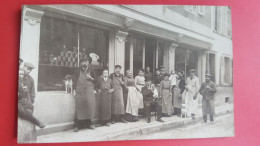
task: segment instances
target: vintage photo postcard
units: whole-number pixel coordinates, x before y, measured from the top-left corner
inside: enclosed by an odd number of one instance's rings
[[[234,137],[233,82],[233,60],[231,14],[231,8],[227,6],[171,5],[24,5],[22,10],[19,67],[18,100],[18,143],[41,143],[131,140],[201,138],[216,137]]]

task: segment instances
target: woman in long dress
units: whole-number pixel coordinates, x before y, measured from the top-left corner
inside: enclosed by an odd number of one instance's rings
[[[145,85],[144,71],[143,69],[139,69],[138,72],[138,74],[135,78],[135,86],[136,86],[138,93],[137,91],[137,96],[139,100],[139,106],[140,110],[142,108],[144,108],[143,97],[142,92],[141,94],[142,89]]]
[[[171,81],[169,79],[169,74],[165,73],[167,74],[164,74],[164,79],[165,80],[161,81],[160,86],[160,95],[162,98],[162,112],[164,116],[169,117],[172,111],[172,100],[171,85]]]
[[[130,119],[127,119],[132,122],[138,121],[138,113],[140,101],[139,97],[137,96],[137,92],[138,92],[136,87],[135,86],[135,79],[133,79],[132,74],[133,73],[129,70],[126,71],[126,76],[124,77],[124,81],[127,92],[126,93],[126,101],[127,99],[126,106],[126,114],[127,112],[130,116]]]

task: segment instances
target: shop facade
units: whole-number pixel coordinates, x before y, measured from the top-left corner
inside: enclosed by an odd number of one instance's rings
[[[91,53],[95,53],[98,57],[98,61],[92,64],[97,76],[101,75],[102,69],[108,68],[110,73],[114,71],[114,66],[118,64],[122,66],[122,74],[129,68],[136,75],[138,69],[149,66],[153,72],[160,66],[164,66],[168,73],[173,70],[179,70],[184,71],[187,76],[190,69],[196,69],[196,73],[201,82],[205,81],[205,75],[207,72],[213,74],[213,79],[218,86],[221,99],[218,99],[220,103],[224,102],[225,97],[233,97],[232,78],[232,40],[229,38],[216,33],[211,26],[203,25],[185,17],[178,13],[173,11],[171,7],[159,6],[158,5],[153,17],[147,6],[143,6],[89,5],[48,5],[44,6],[24,6],[22,17],[22,26],[20,56],[23,60],[33,63],[36,67],[31,74],[34,79],[37,89],[34,114],[45,122],[50,127],[43,130],[38,130],[38,135],[69,129],[72,127],[74,114],[74,98],[69,94],[65,94],[64,79],[67,74],[73,74],[73,72],[79,65],[80,58],[89,58]],[[174,24],[174,20],[168,19],[167,15],[171,15],[178,19],[178,24]],[[204,11],[208,10],[214,12],[214,8],[206,7]],[[95,103],[98,111],[98,96]],[[94,118],[98,121],[98,112]],[[212,17],[209,18],[210,24],[212,24]],[[97,59],[91,57],[92,61]],[[190,26],[185,26],[188,22]]]

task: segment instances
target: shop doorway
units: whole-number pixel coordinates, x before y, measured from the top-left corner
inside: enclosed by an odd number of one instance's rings
[[[140,37],[136,36],[128,36],[127,39],[127,41],[125,45],[125,70],[126,70],[130,69],[133,73],[134,77],[138,74],[138,70],[142,68],[145,69],[146,67],[150,67],[150,71],[153,73],[155,72],[157,64],[159,64],[157,62],[159,61],[158,57],[160,53],[156,53],[158,49],[157,45],[157,41],[156,39]]]
[[[156,54],[155,52],[157,44],[156,45],[156,40],[152,39],[147,39],[149,38],[145,39],[145,67],[150,67],[150,71],[154,73],[156,69]]]
[[[175,54],[176,52],[175,57],[175,70],[178,71],[182,71],[184,74],[186,79],[189,75],[189,71],[190,69],[194,69],[196,70],[196,74],[198,77],[198,52],[190,50],[183,49],[181,48],[177,48]]]

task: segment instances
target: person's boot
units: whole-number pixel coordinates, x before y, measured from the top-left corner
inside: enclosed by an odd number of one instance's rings
[[[41,123],[38,119],[33,116],[31,117],[35,124],[42,129],[46,126],[45,124]]]
[[[210,122],[213,123],[214,123],[214,119],[213,115],[210,115]]]
[[[160,118],[158,118],[157,121],[160,122],[166,122]]]
[[[147,123],[150,123],[151,122],[151,118],[148,118]]]
[[[88,127],[93,130],[95,129],[95,125],[92,124]]]
[[[119,121],[123,123],[129,123],[123,118]]]
[[[42,123],[41,122],[38,126],[42,129],[46,127],[46,125]]]
[[[191,114],[192,120],[195,120],[195,114]]]
[[[138,117],[137,116],[133,116],[132,118],[133,120],[131,121],[135,122],[138,121]]]
[[[79,130],[78,127],[74,127],[73,131],[76,132],[80,131]]]
[[[120,122],[124,123],[128,123],[124,118],[124,117],[125,116],[121,115],[120,115],[119,119],[120,117]]]
[[[203,115],[203,119],[204,123],[207,123],[207,115]]]

